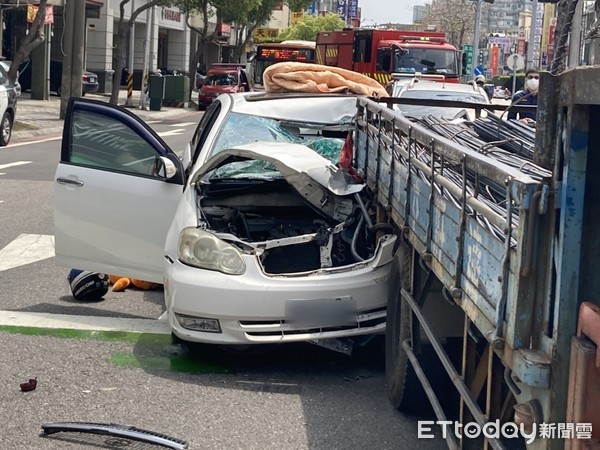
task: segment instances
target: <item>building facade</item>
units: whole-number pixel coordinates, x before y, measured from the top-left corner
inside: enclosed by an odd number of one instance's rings
[[[185,15],[176,7],[163,7],[155,6],[138,15],[133,26],[129,28],[125,47],[121,55],[128,70],[131,61],[134,75],[134,88],[139,89],[145,58],[145,41],[149,32],[149,70],[161,69],[170,72],[176,70],[185,73],[195,69],[190,67],[192,56],[198,47],[199,34],[187,27]],[[99,75],[100,92],[110,92],[114,80],[122,81],[122,74],[114,74],[112,61],[120,19],[119,0],[86,0],[86,18],[84,44],[84,68]],[[28,30],[27,15],[27,3],[23,2],[20,7],[4,11],[1,16],[2,26],[2,58],[11,60]],[[45,26],[47,59],[52,60],[62,60],[64,46],[62,41],[64,34],[64,9],[62,0],[49,0],[48,5],[53,7],[53,22]],[[219,33],[218,38],[210,42],[206,57],[208,64],[222,61],[235,33]],[[125,7],[123,20],[128,21],[134,11],[147,2],[147,0],[131,0]],[[201,18],[195,17],[190,19],[192,26],[201,29],[203,25]],[[209,32],[215,30],[217,26],[213,18],[209,23]],[[39,57],[39,51],[33,51],[31,58]]]

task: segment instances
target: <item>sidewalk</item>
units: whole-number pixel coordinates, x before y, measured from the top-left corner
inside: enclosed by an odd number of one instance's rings
[[[63,133],[63,120],[59,118],[60,112],[60,97],[52,94],[48,100],[31,100],[29,92],[23,92],[17,101],[17,112],[12,134],[11,142],[16,142],[38,136]],[[145,121],[156,120],[162,120],[179,116],[184,116],[194,111],[192,107],[185,108],[161,107],[160,111],[139,110],[140,91],[133,91],[132,96],[133,107],[126,108]],[[84,97],[108,102],[110,98],[109,94],[88,94]],[[119,105],[125,105],[127,98],[127,90],[120,90]]]

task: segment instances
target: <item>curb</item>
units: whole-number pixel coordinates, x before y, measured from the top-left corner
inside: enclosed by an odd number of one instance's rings
[[[62,125],[59,127],[41,128],[35,129],[31,129],[19,131],[14,131],[13,130],[10,143],[23,141],[33,137],[45,136],[54,135],[62,135],[63,129]]]
[[[17,110],[17,117],[15,121],[15,128],[21,124],[29,129],[21,130],[13,130],[11,140],[12,143],[25,141],[29,139],[43,136],[62,135],[64,121],[58,118],[59,114],[58,110],[46,103],[47,104],[40,104],[38,109],[34,107],[35,111],[31,110],[31,104],[26,105],[30,109],[27,114],[19,114],[19,110]],[[164,107],[159,111],[142,110],[137,107],[126,107],[123,105],[118,105],[128,110],[144,121],[161,120],[171,120],[191,115],[197,111],[190,108],[184,108]],[[49,127],[39,126],[39,122],[45,120],[35,116],[42,115],[46,117],[50,115],[54,126]],[[32,120],[36,125],[32,125]]]

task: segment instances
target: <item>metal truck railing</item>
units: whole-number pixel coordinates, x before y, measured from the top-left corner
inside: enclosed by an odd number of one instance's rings
[[[357,141],[355,148],[357,169],[365,175],[368,184],[376,192],[378,202],[386,208],[393,220],[447,288],[455,302],[461,306],[495,347],[501,349],[506,342],[511,348],[521,348],[530,337],[524,329],[510,320],[504,324],[505,313],[533,307],[515,304],[514,299],[523,297],[529,289],[519,275],[529,271],[532,258],[532,231],[536,215],[528,211],[545,207],[548,185],[486,155],[470,150],[421,127],[410,121],[397,112],[368,99],[358,99]],[[495,192],[494,200],[484,193],[491,189]],[[504,205],[503,213],[493,207],[499,203]]]
[[[401,279],[398,300],[390,296],[386,334],[386,371],[392,366],[387,386],[393,405],[401,408],[407,377],[402,365],[410,360],[439,420],[448,416],[430,383],[441,375],[427,376],[420,366],[419,343],[429,342],[460,395],[459,421],[472,420],[481,425],[494,419],[521,424],[531,429],[542,424],[564,424],[567,419],[600,423],[588,412],[600,409],[600,398],[591,387],[576,384],[586,369],[568,362],[592,353],[599,334],[590,331],[600,318],[589,318],[600,293],[600,234],[596,231],[600,212],[600,152],[595,151],[600,145],[600,66],[567,71],[557,77],[543,72],[538,102],[536,145],[526,171],[494,150],[494,144],[463,145],[418,124],[372,99],[358,98],[353,162],[375,194],[381,215],[392,221],[411,253],[398,264]],[[461,361],[457,364],[446,352],[448,334],[441,332],[436,320],[461,328]],[[581,448],[573,435],[538,437],[527,448]],[[431,273],[443,285],[441,300],[428,309]],[[497,448],[513,448],[514,442],[488,437],[481,445]],[[446,438],[450,447],[469,446],[468,442],[449,433]],[[591,301],[579,321],[578,341],[571,344],[578,326],[578,309],[583,300]],[[441,312],[445,303],[461,313],[459,321]],[[586,368],[593,366],[593,357],[587,356]],[[600,437],[600,428],[590,435]]]

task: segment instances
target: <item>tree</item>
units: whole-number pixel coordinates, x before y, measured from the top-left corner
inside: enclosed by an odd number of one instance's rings
[[[216,36],[217,28],[209,32],[209,19],[217,15],[217,12],[212,5],[210,0],[177,0],[176,5],[184,14],[186,18],[186,26],[199,35],[199,43],[194,54],[191,58],[189,71],[192,83],[195,83],[195,74],[198,63],[203,67],[207,66],[208,45]],[[200,15],[203,21],[202,28],[193,27],[189,18],[194,15]],[[217,22],[220,20],[217,16]]]
[[[282,40],[286,39],[301,40],[315,41],[318,33],[324,31],[332,31],[337,29],[341,29],[345,26],[345,22],[336,14],[329,13],[324,16],[320,15],[308,15],[294,24],[279,35]]]
[[[38,9],[34,19],[29,29],[29,33],[24,37],[18,49],[15,53],[7,75],[11,83],[15,82],[17,78],[18,70],[20,66],[30,54],[32,50],[45,41],[44,26],[46,7],[47,0],[40,0]],[[16,8],[19,3],[17,0],[13,0],[4,3],[14,4]]]
[[[287,4],[291,11],[299,11],[306,8],[312,4],[312,0],[210,0],[218,12],[218,16],[226,23],[235,23],[237,31],[235,53],[233,58],[239,62],[243,50],[251,39],[253,32],[256,28],[265,23],[271,18],[273,10],[280,4]]]
[[[124,21],[125,7],[131,0],[121,0],[119,4],[119,10],[120,14],[117,29],[117,34],[116,45],[113,51],[112,59],[114,74],[114,81],[112,87],[111,96],[109,102],[112,104],[117,104],[120,90],[120,78],[122,71],[125,66],[125,53],[128,31],[135,22],[136,18],[144,11],[154,6],[169,6],[173,4],[174,0],[151,0],[134,10],[128,21]]]
[[[237,31],[236,41],[237,45],[235,49],[236,54],[234,58],[239,61],[243,50],[250,39],[255,28],[269,20],[273,11],[281,0],[175,0],[175,5],[179,7],[186,17],[186,23],[188,27],[199,35],[199,44],[190,62],[190,73],[194,73],[198,63],[202,66],[207,66],[208,46],[216,36],[217,30],[209,31],[209,19],[215,17],[217,23],[234,23]],[[313,2],[310,0],[283,0],[292,11],[298,11],[309,6]],[[196,14],[200,15],[203,21],[202,29],[192,26],[189,17]]]
[[[470,0],[434,0],[427,9],[423,22],[426,25],[434,25],[437,31],[446,33],[447,40],[456,47],[461,48],[468,41],[467,37],[472,37],[474,28],[474,2]]]

